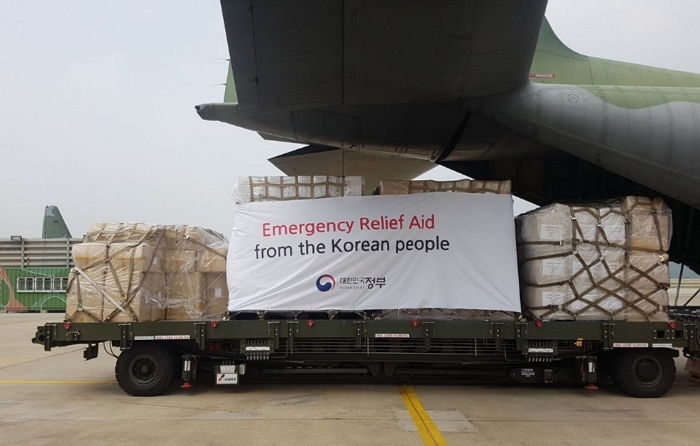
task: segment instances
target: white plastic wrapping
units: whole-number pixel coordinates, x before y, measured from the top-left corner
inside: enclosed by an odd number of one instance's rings
[[[102,321],[156,321],[162,319],[188,319],[219,318],[224,316],[228,299],[225,283],[225,268],[228,245],[222,235],[210,230],[191,226],[166,226],[138,223],[134,224],[98,224],[90,226],[84,243],[75,245],[73,252],[77,267],[72,272],[67,294],[67,319],[77,322]]]
[[[652,252],[668,252],[670,245],[670,241],[672,234],[672,228],[671,211],[667,204],[660,198],[641,197],[631,196],[624,199],[624,208],[629,217],[630,224],[628,229],[629,239],[629,246],[631,249],[651,251]]]

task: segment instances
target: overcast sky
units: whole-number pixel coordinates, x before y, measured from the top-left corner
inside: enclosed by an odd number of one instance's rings
[[[200,120],[193,109],[194,104],[221,101],[224,88],[215,84],[225,81],[227,50],[218,0],[174,1],[0,0],[0,204],[0,238],[19,233],[27,237],[40,237],[44,205],[58,204],[73,234],[80,236],[89,223],[103,221],[137,221],[192,224],[213,228],[228,234],[232,223],[232,188],[237,175],[275,175],[281,173],[266,161],[269,157],[291,150],[298,146],[263,141],[257,134],[225,124]],[[697,22],[700,12],[698,0],[550,0],[547,14],[557,34],[573,49],[589,55],[700,73],[700,34]],[[439,167],[424,176],[437,179],[460,179],[460,175]]]

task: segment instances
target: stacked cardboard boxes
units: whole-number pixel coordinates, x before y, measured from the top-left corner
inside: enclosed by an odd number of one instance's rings
[[[511,194],[511,183],[509,180],[503,181],[485,181],[462,179],[464,180],[446,181],[420,180],[387,180],[381,181],[377,189],[377,195],[397,195],[436,192],[488,193],[497,194]]]
[[[67,319],[74,322],[106,321],[119,322],[154,321],[164,319],[196,319],[221,317],[225,314],[228,298],[225,274],[227,243],[221,234],[201,228],[189,226],[160,226],[139,224],[97,224],[90,227],[83,243],[72,248],[77,267],[72,271],[67,294]]]
[[[240,203],[264,201],[278,201],[356,196],[362,196],[363,177],[354,176],[249,176],[239,178],[235,193],[236,197],[236,202]]]
[[[228,244],[221,235],[212,231],[192,226],[165,226],[164,231],[165,272],[167,289],[167,303],[165,313],[165,320],[181,320],[220,317],[225,314],[228,302],[228,290],[226,282],[226,259]]]
[[[555,204],[543,207],[517,218],[517,231],[523,304],[534,317],[549,320],[559,319],[659,320],[667,320],[669,274],[667,253],[671,235],[671,211],[660,198],[628,197],[620,200],[578,205]]]
[[[85,243],[74,245],[73,252],[75,267],[71,272],[67,294],[67,319],[74,322],[108,321],[115,322],[158,320],[163,318],[166,298],[165,287],[165,279],[162,268],[162,232],[158,226],[139,224],[97,224],[90,227],[85,237]]]

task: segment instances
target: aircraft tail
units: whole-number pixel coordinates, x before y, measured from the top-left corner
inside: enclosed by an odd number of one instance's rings
[[[700,75],[696,74],[592,57],[575,52],[564,44],[555,33],[546,17],[542,22],[538,42],[530,71],[530,78],[533,82],[544,83],[578,85],[604,85],[627,86],[665,87],[700,87]]]
[[[42,238],[46,239],[65,238],[71,238],[72,236],[57,206],[51,205],[45,206],[45,212],[43,224]]]
[[[227,77],[225,85],[224,102],[229,103],[238,103],[238,97],[236,89],[233,71],[231,64],[229,62]]]
[[[542,52],[561,57],[580,58],[585,58],[587,57],[572,50],[561,41],[552,28],[547,18],[544,18],[541,27],[536,50]]]

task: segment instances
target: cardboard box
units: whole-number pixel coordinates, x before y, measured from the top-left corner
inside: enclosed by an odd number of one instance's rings
[[[577,205],[552,204],[518,217],[516,224],[523,304],[534,317],[549,320],[565,319],[622,320],[667,320],[666,310],[668,305],[668,257],[664,250],[651,250],[667,246],[670,238],[670,221],[664,213],[665,205],[662,201],[640,197],[627,197],[621,200]]]
[[[74,322],[132,322],[155,321],[163,319],[165,295],[166,297],[164,274],[155,272],[144,273],[125,270],[114,271],[104,266],[90,272],[89,277],[80,274],[74,270],[71,277],[67,293],[66,318]]]
[[[98,242],[89,242],[74,245],[73,250],[73,256],[76,266],[81,269],[87,269],[94,266],[103,265],[109,262],[116,269],[130,269],[133,271],[146,272],[150,271],[161,272],[161,256],[156,247],[147,243],[143,243],[137,244],[125,242],[112,243]]]
[[[205,297],[206,301],[205,316],[207,318],[223,318],[227,312],[228,302],[228,287],[225,273],[214,273],[210,274],[206,274],[206,284]]]
[[[205,294],[206,282],[206,277],[204,273],[181,273],[166,274],[167,292],[167,305],[165,316],[166,320],[194,320],[203,318],[206,307],[206,298]]]
[[[249,176],[247,177],[239,177],[235,193],[236,197],[236,202],[240,203],[264,201],[280,201],[351,196],[362,196],[362,177],[355,176]]]

